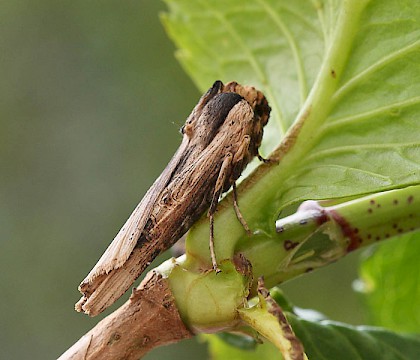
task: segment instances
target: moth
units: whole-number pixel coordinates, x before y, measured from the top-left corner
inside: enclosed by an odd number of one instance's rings
[[[173,245],[207,209],[210,225],[210,249],[212,264],[215,271],[219,271],[214,249],[214,216],[220,195],[233,187],[234,208],[238,218],[249,233],[249,229],[240,213],[237,203],[235,183],[248,163],[257,155],[263,161],[258,151],[263,135],[263,128],[267,123],[271,109],[264,95],[253,87],[241,85],[233,81],[225,85],[220,81],[216,81],[213,85],[200,99],[181,129],[183,136],[182,143],[165,169],[147,192],[100,259],[80,285],[79,290],[83,295],[76,305],[76,310],[94,316],[98,314],[114,303],[132,284],[151,262],[161,253]]]

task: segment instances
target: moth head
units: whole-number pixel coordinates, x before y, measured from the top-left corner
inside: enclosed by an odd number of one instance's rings
[[[250,105],[253,109],[255,114],[256,119],[263,127],[267,124],[269,117],[271,109],[269,105],[267,100],[262,92],[257,90],[252,86],[243,86],[233,81],[226,84],[223,89],[223,92],[234,92],[242,96]]]
[[[254,142],[257,151],[261,144],[263,133],[263,127],[268,123],[269,115],[270,117],[271,108],[268,104],[268,102],[264,95],[263,96],[262,92],[255,90],[255,97],[252,106],[254,110]]]
[[[250,135],[252,138],[250,152],[254,155],[258,154],[258,149],[261,143],[263,134],[263,127],[267,124],[271,109],[265,97],[262,93],[251,86],[243,86],[235,82],[230,82],[225,85],[219,79],[213,85],[200,99],[190,115],[181,129],[181,133],[187,135],[189,139],[196,136],[201,139],[200,142],[205,143],[213,136],[235,104],[244,99],[248,102],[254,112],[253,123],[253,128]]]
[[[253,129],[251,135],[252,138],[250,151],[254,155],[258,154],[258,149],[261,144],[263,133],[263,128],[267,123],[270,115],[271,109],[269,105],[267,100],[261,91],[256,90],[253,86],[243,86],[235,82],[229,82],[224,86],[223,91],[226,92],[233,92],[238,94],[242,96],[249,104],[252,108],[254,112],[253,123]]]

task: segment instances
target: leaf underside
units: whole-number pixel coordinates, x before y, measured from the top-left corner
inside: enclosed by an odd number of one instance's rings
[[[246,1],[208,1],[165,0],[171,12],[162,17],[167,31],[178,46],[177,57],[201,90],[206,90],[215,79],[231,80],[254,85],[266,94],[273,109],[272,117],[266,131],[263,152],[267,153],[278,145],[286,130],[304,109],[319,109],[318,114],[308,119],[311,123],[311,135],[299,142],[299,150],[289,150],[294,164],[288,166],[278,185],[282,193],[275,197],[277,210],[288,203],[310,198],[315,199],[339,197],[372,192],[419,183],[420,179],[420,122],[418,118],[420,107],[420,38],[417,21],[420,17],[420,7],[416,1],[395,2],[391,0],[381,1],[314,1],[300,0],[291,2],[274,0]],[[311,101],[310,91],[317,91],[322,94]],[[330,74],[330,79],[320,76],[323,69]]]
[[[216,79],[252,85],[263,91],[272,107],[272,116],[266,128],[261,151],[265,157],[274,150],[280,157],[280,165],[258,167],[238,189],[241,211],[252,229],[260,233],[252,244],[238,223],[229,203],[222,201],[215,219],[217,258],[231,258],[235,249],[243,251],[252,264],[254,273],[266,276],[267,286],[272,286],[270,275],[281,267],[281,259],[277,259],[284,248],[276,240],[274,223],[284,207],[309,199],[343,198],[420,184],[420,33],[418,25],[420,6],[417,0],[394,1],[390,0],[312,0],[255,0],[205,1],[165,0],[169,10],[162,19],[168,33],[178,48],[176,56],[201,91],[205,91]],[[355,328],[329,322],[311,323],[292,317],[292,325],[304,345],[310,359],[414,359],[420,352],[420,343],[417,338],[371,329]],[[273,358],[273,347],[257,347],[256,353],[236,353],[236,349],[222,350],[223,342],[214,338],[210,344],[217,359]],[[208,257],[208,224],[204,219],[191,230],[187,242],[187,250],[203,258]]]

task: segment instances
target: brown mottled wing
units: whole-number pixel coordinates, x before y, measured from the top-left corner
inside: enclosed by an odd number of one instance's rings
[[[165,169],[157,179],[134,210],[126,222],[107,249],[95,266],[83,281],[82,284],[92,284],[99,275],[107,274],[112,270],[120,267],[127,261],[143,231],[157,198],[169,182],[180,162],[185,156],[189,143],[189,137],[184,135],[182,143]],[[222,89],[223,85],[220,81],[217,81],[208,92],[204,94],[190,116],[187,120],[186,124],[193,124],[199,116],[203,108],[211,98],[212,98]]]
[[[229,171],[216,193],[217,198],[221,191],[226,191],[238,177],[250,159],[257,154],[262,135],[262,128],[268,120],[269,108],[263,95],[251,87],[242,87],[236,83],[230,83],[225,86],[218,80],[209,91],[202,97],[186,122],[182,130],[184,136],[180,147],[166,168],[145,196],[99,261],[79,287],[83,295],[75,308],[93,316],[99,313],[115,302],[130,286],[155,257],[175,243],[177,239],[185,233],[211,203],[220,168],[227,152],[232,153],[234,162],[229,166]],[[244,139],[248,139],[252,142],[244,147]]]
[[[79,290],[84,294],[75,307],[77,311],[82,311],[93,316],[102,311],[118,299],[127,289],[138,276],[140,274],[132,272],[135,270],[136,264],[133,265],[128,261],[147,222],[156,200],[169,181],[183,154],[188,145],[188,140],[185,135],[182,143],[175,155],[167,166],[165,171],[161,174],[132,213],[122,228],[94,267],[80,285]],[[113,288],[108,292],[105,290]]]
[[[188,140],[185,135],[181,145],[172,159],[165,169],[147,192],[144,197],[132,213],[126,222],[102,256],[94,267],[83,281],[82,284],[92,284],[96,278],[103,274],[107,274],[112,270],[121,267],[127,260],[135,247],[153,208],[154,203],[169,181],[173,173],[184,153],[188,145]]]
[[[155,202],[176,172],[191,149],[190,138],[185,131],[181,145],[165,169],[145,195],[139,204],[132,213],[122,228],[94,267],[79,286],[79,290],[84,294],[75,307],[77,311],[83,311],[93,316],[102,311],[120,297],[138,276],[142,269],[130,258],[141,236],[153,210]],[[205,106],[223,87],[223,83],[217,81],[201,99],[187,120],[184,127],[194,127],[196,121]]]

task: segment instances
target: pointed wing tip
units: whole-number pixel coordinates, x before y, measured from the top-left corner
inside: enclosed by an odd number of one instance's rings
[[[79,301],[75,304],[75,309],[77,312],[85,314],[91,317],[93,317],[99,314],[100,312],[101,311],[97,311],[93,308],[91,306],[89,303],[89,298],[85,296],[82,296]]]
[[[94,267],[80,284],[78,287],[79,292],[85,295],[89,288],[93,286],[96,287],[105,279],[99,279],[105,277],[112,271],[122,267],[126,261],[118,261],[115,260],[105,265],[107,266],[97,263]],[[98,282],[98,278],[99,280],[99,284],[94,285]]]
[[[102,293],[101,285],[108,279],[108,274],[124,266],[125,261],[118,261],[114,260],[109,266],[96,265],[79,285],[78,289],[82,296],[79,301],[75,305],[75,311],[86,314],[92,317],[97,315],[100,313],[115,301],[103,303],[104,299],[98,298],[98,291]]]
[[[77,312],[81,312],[84,313],[83,305],[84,305],[87,300],[88,299],[84,296],[82,296],[79,301],[75,304],[75,309]]]

